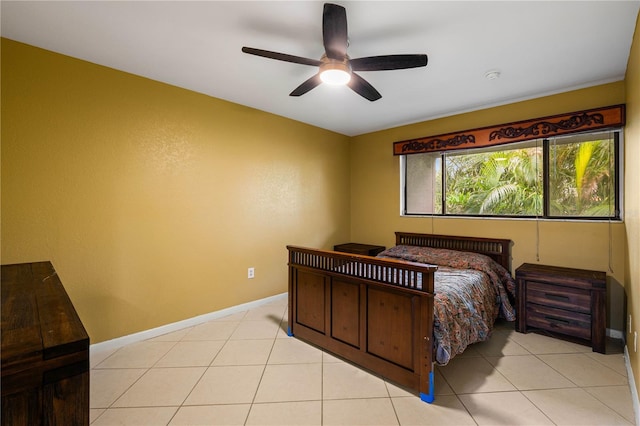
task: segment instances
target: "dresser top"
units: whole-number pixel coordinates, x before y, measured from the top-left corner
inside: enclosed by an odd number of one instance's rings
[[[13,265],[3,265],[1,269],[2,313],[1,330],[2,334],[1,345],[2,377],[14,370],[18,371],[26,365],[41,362],[72,353],[88,350],[89,338],[67,294],[50,262],[39,262]]]

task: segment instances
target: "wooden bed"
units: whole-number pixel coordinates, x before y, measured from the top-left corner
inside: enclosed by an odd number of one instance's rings
[[[434,273],[438,268],[433,265],[292,246],[287,246],[289,253],[289,335],[299,338],[337,355],[400,385],[415,390],[423,401],[434,402],[433,326],[434,322]],[[396,245],[403,245],[440,248],[480,253],[489,256],[509,271],[511,240],[396,232]]]

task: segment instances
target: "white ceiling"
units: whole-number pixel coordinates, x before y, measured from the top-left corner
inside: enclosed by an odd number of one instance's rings
[[[297,120],[350,136],[472,110],[624,79],[640,1],[604,1],[335,1],[347,9],[350,58],[403,53],[426,53],[430,59],[426,68],[359,73],[382,94],[382,99],[371,103],[345,87],[320,86],[299,98],[287,96],[292,90],[318,70],[314,67],[272,60],[242,53],[242,45],[317,59],[323,54],[321,22],[324,1],[195,1],[156,2],[152,1],[83,1],[61,2],[1,1],[1,34],[8,38]],[[486,72],[499,70],[500,79],[485,79]]]

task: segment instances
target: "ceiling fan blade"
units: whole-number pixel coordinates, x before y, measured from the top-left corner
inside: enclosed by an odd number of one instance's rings
[[[363,97],[371,101],[376,101],[382,97],[380,93],[369,83],[364,79],[358,75],[354,73],[351,74],[351,79],[348,84],[351,89]]]
[[[242,52],[254,55],[277,60],[294,63],[313,66],[319,66],[321,63],[321,61],[313,59],[296,56],[282,53],[275,52],[259,49],[247,47],[242,47]]]
[[[389,55],[377,56],[358,58],[350,60],[350,65],[354,71],[368,71],[389,70],[413,68],[426,66],[428,61],[427,55],[423,54],[401,54],[397,55]]]
[[[290,96],[300,96],[308,92],[322,83],[321,78],[320,80],[319,74],[315,74],[300,85],[290,93]]]
[[[346,11],[344,7],[335,4],[327,3],[324,4],[323,19],[323,40],[326,56],[332,59],[343,60],[347,53],[348,40]]]

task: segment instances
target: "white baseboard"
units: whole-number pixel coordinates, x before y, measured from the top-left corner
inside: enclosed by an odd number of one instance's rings
[[[287,298],[288,292],[235,306],[173,323],[129,335],[90,345],[90,353],[95,354],[104,351],[111,351],[132,343],[134,343],[156,337],[165,334],[204,323],[216,319],[258,307],[267,303],[282,299]]]
[[[635,380],[632,369],[630,365],[629,357],[628,346],[625,345],[624,352],[624,356],[629,386],[630,386],[631,397],[634,411],[635,422],[636,426],[640,426],[640,405]]]
[[[606,331],[606,335],[612,338],[619,340],[624,340],[624,332],[620,330],[611,329],[607,328]]]

